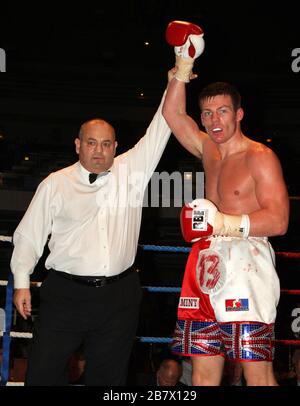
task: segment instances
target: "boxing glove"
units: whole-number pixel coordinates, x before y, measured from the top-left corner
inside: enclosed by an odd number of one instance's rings
[[[180,219],[182,233],[185,241],[194,243],[201,238],[213,235],[227,236],[247,238],[249,234],[250,226],[250,220],[248,215],[229,215],[219,212],[216,206],[210,201],[206,199],[197,199],[192,202],[185,205],[181,210]]]
[[[176,56],[176,64],[177,70],[175,76],[175,78],[186,83],[190,81],[194,60],[202,53],[204,49],[203,30],[195,24],[183,21],[172,21],[168,26],[166,32],[166,39],[169,44],[173,46]]]

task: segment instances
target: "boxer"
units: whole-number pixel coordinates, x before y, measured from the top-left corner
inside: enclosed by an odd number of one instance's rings
[[[241,362],[247,385],[277,385],[272,366],[274,325],[279,294],[279,282],[274,265],[274,253],[267,237],[281,235],[287,231],[289,216],[289,201],[280,163],[273,151],[264,145],[249,138],[242,132],[241,125],[244,113],[239,92],[233,85],[223,82],[212,83],[201,91],[199,101],[201,123],[207,132],[201,131],[197,123],[186,112],[186,85],[191,77],[194,60],[203,50],[203,30],[193,24],[174,21],[168,26],[166,36],[168,43],[174,46],[176,57],[176,73],[169,84],[163,108],[163,114],[176,138],[189,152],[202,161],[205,174],[205,198],[186,204],[181,213],[181,223],[183,235],[186,241],[193,245],[187,262],[178,309],[178,320],[174,336],[173,352],[191,356],[193,365],[193,385],[220,385],[224,362],[224,350],[230,359]]]

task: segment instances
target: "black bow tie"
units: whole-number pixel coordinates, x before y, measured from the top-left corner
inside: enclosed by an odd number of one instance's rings
[[[98,176],[98,174],[94,173],[90,173],[89,176],[89,181],[90,183],[94,183],[96,180]]]
[[[110,170],[109,170],[102,172],[98,174],[96,173],[90,173],[89,176],[89,181],[91,184],[95,182],[97,178],[103,177],[109,174],[110,172]]]

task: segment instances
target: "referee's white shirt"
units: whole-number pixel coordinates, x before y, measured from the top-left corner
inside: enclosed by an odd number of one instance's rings
[[[122,272],[133,264],[136,253],[140,228],[144,192],[167,143],[170,135],[170,130],[161,113],[162,102],[145,134],[133,148],[115,158],[113,164],[108,173],[99,177],[93,184],[89,183],[88,173],[79,162],[49,175],[39,186],[23,218],[15,231],[13,238],[14,249],[11,261],[11,268],[14,275],[14,288],[28,288],[30,283],[30,275],[42,254],[47,240],[50,236],[48,245],[50,252],[45,264],[47,269],[51,268],[76,275],[112,276]]]

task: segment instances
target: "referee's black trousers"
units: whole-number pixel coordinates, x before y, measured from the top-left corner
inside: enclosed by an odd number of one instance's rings
[[[134,271],[122,279],[102,287],[93,287],[80,284],[75,281],[62,278],[57,272],[50,271],[49,275],[40,288],[40,302],[39,315],[35,325],[31,351],[29,357],[25,384],[33,386],[48,385],[68,385],[68,362],[71,355],[82,343],[84,348],[85,368],[85,384],[101,386],[125,385],[129,359],[136,333],[141,297],[141,288],[138,273]]]

